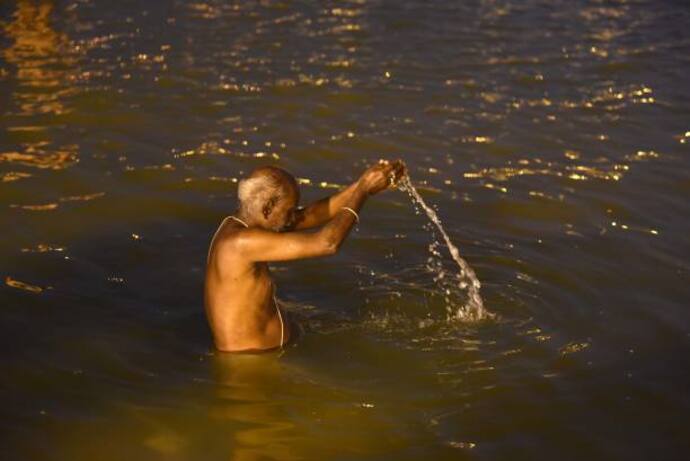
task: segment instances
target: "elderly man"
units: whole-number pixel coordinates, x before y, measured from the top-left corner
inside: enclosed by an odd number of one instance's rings
[[[239,206],[237,212],[223,220],[211,241],[207,261],[205,285],[205,309],[216,347],[219,351],[258,351],[280,348],[290,340],[292,332],[275,298],[275,289],[267,263],[331,255],[337,252],[355,222],[359,220],[358,212],[368,197],[386,189],[407,172],[402,161],[382,161],[366,170],[358,180],[337,194],[320,200],[305,208],[298,208],[300,193],[294,177],[284,170],[271,166],[257,168],[247,178],[240,181],[238,189]],[[303,229],[324,226],[316,232],[302,232]]]

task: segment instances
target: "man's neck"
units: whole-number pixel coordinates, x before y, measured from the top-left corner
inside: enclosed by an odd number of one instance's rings
[[[250,216],[249,216],[241,210],[235,213],[234,216],[235,217],[239,220],[240,220],[249,227],[259,227],[259,224]]]

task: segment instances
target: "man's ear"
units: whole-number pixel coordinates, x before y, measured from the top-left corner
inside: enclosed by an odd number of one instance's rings
[[[299,224],[303,221],[304,221],[306,217],[305,214],[305,206],[301,206],[296,208],[294,218],[294,224],[295,226]]]
[[[262,209],[262,213],[265,219],[269,219],[268,218],[272,212],[273,209],[278,201],[278,197],[277,196],[273,196],[265,203]]]

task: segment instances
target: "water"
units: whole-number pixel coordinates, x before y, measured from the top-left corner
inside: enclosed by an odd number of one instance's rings
[[[0,459],[109,460],[327,459],[332,460],[635,460],[687,458],[690,375],[690,154],[690,12],[686,2],[671,0],[527,0],[287,2],[269,1],[7,1],[0,7]],[[442,228],[481,281],[481,300],[495,318],[480,322],[458,320],[456,311],[470,300],[441,232],[401,193],[389,190],[369,199],[360,213],[360,223],[334,257],[270,265],[280,297],[306,330],[283,355],[233,356],[214,354],[202,307],[204,265],[209,242],[219,222],[236,208],[236,182],[259,164],[275,163],[300,177],[303,205],[351,183],[380,158],[405,160],[417,191],[443,221]]]
[[[465,304],[454,309],[447,297],[449,317],[465,321],[477,321],[492,317],[484,307],[480,292],[481,285],[474,271],[460,255],[458,248],[454,245],[441,223],[436,211],[429,207],[411,182],[407,175],[400,179],[399,188],[408,193],[415,207],[421,207],[440,233],[453,259],[457,263],[459,270],[458,278],[459,289],[467,289],[468,298]],[[441,265],[437,270],[437,279],[445,279],[446,274]],[[430,245],[431,255],[440,256],[436,250],[437,241]],[[450,295],[450,288],[445,289]]]

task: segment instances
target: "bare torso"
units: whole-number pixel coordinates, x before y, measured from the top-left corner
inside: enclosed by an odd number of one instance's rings
[[[206,268],[205,291],[205,309],[216,347],[222,351],[266,350],[282,346],[290,339],[290,330],[276,304],[274,285],[266,262],[279,262],[327,256],[335,254],[355,223],[359,221],[358,212],[368,197],[385,190],[407,171],[403,163],[380,160],[378,164],[369,167],[358,180],[332,196],[319,200],[304,208],[299,208],[299,191],[296,180],[288,173],[276,167],[259,167],[238,185],[239,206],[235,216],[228,216],[221,224],[211,243]],[[301,232],[312,228],[321,228],[315,232]]]
[[[228,254],[219,259],[217,249],[220,242],[228,242],[244,229],[242,225],[227,219],[220,227],[211,246],[206,268],[205,291],[205,309],[216,347],[222,351],[264,350],[278,347],[287,342],[289,338],[289,330],[278,311],[274,295],[274,286],[267,263],[263,262],[249,262]]]

